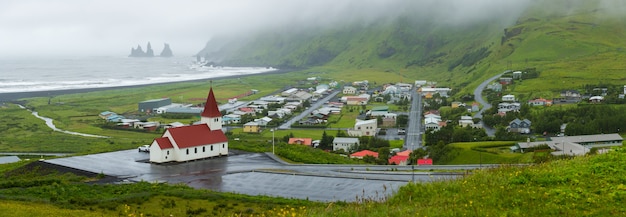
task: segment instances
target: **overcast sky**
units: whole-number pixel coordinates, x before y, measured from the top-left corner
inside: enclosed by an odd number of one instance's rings
[[[490,18],[523,10],[530,0],[284,0],[206,0],[202,1],[180,0],[173,1],[155,0],[118,0],[96,1],[74,0],[0,0],[0,56],[86,55],[91,56],[125,56],[129,54],[131,46],[141,44],[144,49],[147,42],[151,42],[156,54],[160,52],[164,43],[169,43],[176,56],[189,56],[199,52],[212,35],[225,33],[248,34],[253,30],[296,24],[302,26],[327,26],[343,22],[354,21],[366,22],[384,17],[395,16],[404,13],[423,13],[438,16],[442,22],[457,23]]]

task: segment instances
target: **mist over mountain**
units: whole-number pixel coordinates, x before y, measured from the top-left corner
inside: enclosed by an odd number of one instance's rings
[[[321,16],[318,23],[302,23],[297,20],[307,20],[306,14],[292,22],[282,21],[282,25],[270,26],[244,34],[214,36],[198,54],[212,61],[230,65],[260,65],[287,68],[305,68],[325,66],[347,69],[404,70],[410,73],[446,79],[456,76],[466,76],[468,80],[482,76],[486,70],[494,73],[513,67],[533,67],[562,60],[577,61],[600,54],[611,55],[626,47],[620,38],[624,36],[624,14],[626,2],[614,0],[541,0],[495,1],[394,1],[387,5],[372,5],[355,10],[351,14],[339,9]],[[344,9],[354,7],[356,3],[341,5]],[[431,75],[445,71],[453,72],[449,75]],[[380,7],[376,11],[371,7]],[[371,14],[366,16],[360,13]]]

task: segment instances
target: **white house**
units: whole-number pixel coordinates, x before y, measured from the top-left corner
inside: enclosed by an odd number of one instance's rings
[[[465,127],[469,126],[470,127],[474,127],[474,122],[472,117],[470,116],[461,116],[461,119],[459,120],[459,124],[461,127]]]
[[[429,129],[434,131],[438,131],[440,128],[439,122],[441,121],[440,119],[432,117],[428,117],[424,119],[424,123],[425,129]]]
[[[438,93],[440,96],[444,97],[448,97],[448,93],[452,90],[449,88],[437,88],[423,87],[419,89],[419,93],[420,91],[423,96],[429,94],[433,95]]]
[[[349,86],[345,86],[342,92],[344,95],[348,95],[348,94],[352,95],[356,94],[357,89],[355,87]]]
[[[511,111],[515,112],[519,112],[519,111],[521,108],[521,104],[519,103],[499,103],[498,106],[498,112],[501,113],[506,113]]]
[[[291,88],[287,90],[286,90],[281,93],[282,96],[290,96],[296,93],[297,91],[298,93],[298,89],[296,88]]]
[[[357,119],[355,124],[354,129],[348,129],[348,135],[357,137],[364,136],[373,136],[376,134],[377,126],[377,119],[363,120],[359,120]]]
[[[357,138],[339,137],[335,137],[333,141],[333,151],[336,151],[341,149],[347,152],[354,148],[358,147],[359,143],[359,139]]]
[[[228,140],[222,130],[222,116],[218,108],[212,88],[211,88],[208,95],[204,110],[201,114],[201,123],[196,125],[168,128],[161,137],[155,139],[150,146],[150,162],[156,163],[175,162],[182,162],[219,156],[228,155]]]
[[[514,102],[515,100],[515,96],[510,94],[508,95],[506,95],[502,96],[502,101],[509,102]]]
[[[266,116],[265,117],[258,119],[254,119],[254,122],[258,123],[261,126],[266,126],[269,122],[273,121],[271,120],[273,119]]]

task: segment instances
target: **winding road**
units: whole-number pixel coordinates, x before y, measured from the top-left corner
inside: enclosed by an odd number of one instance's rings
[[[495,80],[508,71],[505,71],[490,78],[482,82],[474,91],[474,95],[475,101],[476,101],[482,105],[482,109],[477,113],[474,116],[474,118],[481,118],[480,124],[482,125],[486,132],[488,136],[492,137],[495,136],[495,129],[486,126],[482,121],[482,113],[486,110],[492,108],[491,104],[484,99],[482,93],[486,86],[491,82]]]

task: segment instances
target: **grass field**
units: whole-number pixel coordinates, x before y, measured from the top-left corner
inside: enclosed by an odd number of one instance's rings
[[[514,145],[514,142],[502,141],[494,141],[492,142],[478,142],[454,143],[448,144],[454,149],[453,152],[456,157],[446,164],[452,165],[457,164],[487,164],[532,163],[532,153],[527,153],[523,154],[519,153],[512,153],[509,148]]]

